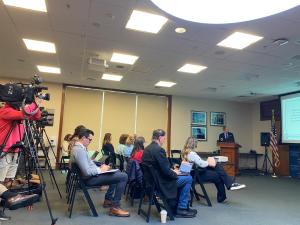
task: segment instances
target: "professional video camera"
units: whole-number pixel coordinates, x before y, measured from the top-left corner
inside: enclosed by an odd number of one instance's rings
[[[36,123],[38,127],[53,126],[54,118],[54,114],[50,114],[44,107],[40,107],[41,114],[41,118],[37,121],[36,122]]]
[[[42,80],[39,76],[35,75],[32,79],[31,83],[30,84],[20,83],[10,83],[3,85],[0,84],[0,101],[1,101],[9,103],[14,103],[23,102],[26,104],[30,104],[34,102],[36,96],[37,98],[43,99],[47,101],[50,100],[50,94],[48,93],[42,93],[42,90],[48,90],[48,87],[40,86],[42,82]]]

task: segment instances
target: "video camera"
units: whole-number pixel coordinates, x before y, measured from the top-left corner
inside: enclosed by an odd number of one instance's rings
[[[54,114],[50,114],[44,107],[40,107],[41,114],[41,118],[40,119],[36,121],[36,123],[38,127],[53,126],[54,118]]]
[[[0,84],[0,101],[6,102],[9,103],[14,103],[23,102],[26,104],[30,104],[34,102],[35,101],[35,97],[48,101],[50,100],[50,94],[48,93],[42,93],[43,90],[48,90],[48,87],[40,86],[42,82],[42,80],[39,76],[35,75],[32,79],[32,80],[30,84],[18,83],[10,83],[3,85]]]

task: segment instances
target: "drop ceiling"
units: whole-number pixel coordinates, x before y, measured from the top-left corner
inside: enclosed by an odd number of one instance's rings
[[[28,79],[37,73],[49,82],[64,83],[106,88],[185,96],[227,100],[232,101],[253,102],[287,92],[299,91],[300,73],[300,7],[275,15],[265,18],[248,22],[224,25],[211,25],[188,22],[171,16],[161,11],[148,0],[75,0],[69,1],[61,0],[51,1],[47,0],[48,13],[43,13],[12,7],[5,6],[0,0],[0,27],[1,31],[0,52],[0,77],[6,77],[22,79]],[[134,8],[141,10],[166,16],[169,20],[158,34],[144,33],[126,29],[125,26]],[[235,31],[241,31],[265,37],[262,40],[242,50],[237,50],[215,46],[221,41]],[[57,54],[50,54],[28,51],[21,38],[26,38],[54,42],[57,50]],[[89,57],[95,57],[107,61],[108,65],[104,72],[120,74],[124,76],[120,83],[100,79],[103,73],[92,69],[88,66]],[[140,56],[134,65],[123,65],[109,62],[113,52],[121,52]],[[204,65],[209,68],[197,74],[191,74],[176,72],[184,63],[192,63]],[[38,73],[36,66],[45,64],[60,67],[62,72],[60,75]],[[158,88],[153,85],[160,80],[171,81],[178,84],[170,88]],[[178,27],[186,27],[187,33],[179,34],[174,31]],[[283,38],[288,39],[288,43],[280,46],[275,40]]]

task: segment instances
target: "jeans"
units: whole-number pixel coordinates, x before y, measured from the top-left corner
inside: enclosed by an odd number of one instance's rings
[[[186,176],[178,176],[177,183],[178,190],[179,196],[177,208],[183,209],[187,209],[188,207],[189,196],[192,183],[193,179],[190,175]]]
[[[128,178],[127,174],[119,171],[111,174],[103,174],[96,176],[94,176],[90,178],[85,181],[86,185],[90,186],[105,185],[109,185],[109,187],[105,195],[105,199],[108,200],[112,201],[112,203],[114,207],[118,207],[120,206],[120,202],[122,195],[124,192]]]

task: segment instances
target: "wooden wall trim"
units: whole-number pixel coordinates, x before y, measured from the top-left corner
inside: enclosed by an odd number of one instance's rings
[[[62,90],[61,103],[60,119],[59,124],[59,129],[57,145],[57,151],[56,166],[58,166],[60,157],[62,141],[61,142],[62,138],[62,133],[63,119],[64,111],[65,97],[66,91],[65,93],[66,87],[67,86],[63,84]]]
[[[168,109],[167,126],[167,154],[170,155],[171,145],[171,123],[172,117],[171,119],[172,111],[172,96],[168,96]]]

